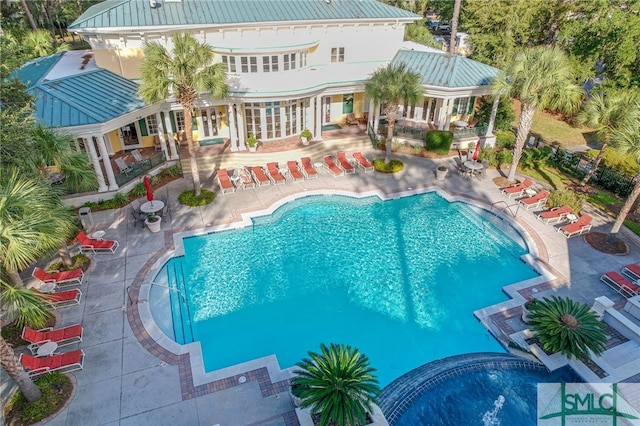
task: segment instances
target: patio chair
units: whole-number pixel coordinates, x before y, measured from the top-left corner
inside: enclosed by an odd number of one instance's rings
[[[591,223],[593,218],[587,214],[583,214],[577,221],[561,227],[557,228],[557,232],[559,232],[565,236],[566,238],[570,238],[574,236],[583,234],[589,232],[591,228]]]
[[[640,286],[639,286],[625,278],[616,271],[608,271],[603,274],[600,279],[603,282],[620,294],[627,298],[635,296],[640,293]]]
[[[518,203],[526,210],[537,208],[545,206],[550,193],[549,191],[543,189],[534,195],[523,199],[518,200]]]
[[[119,169],[121,174],[125,174],[126,175],[133,170],[125,161],[123,157],[119,157],[114,159],[114,161]]]
[[[341,176],[345,174],[344,170],[336,165],[332,156],[330,155],[324,157],[325,167],[334,177]]]
[[[145,166],[151,166],[151,160],[149,159],[144,159],[144,158],[138,149],[134,149],[136,150],[131,151],[131,153],[136,163],[136,165]]]
[[[267,163],[267,170],[269,174],[270,177],[274,183],[274,185],[282,184],[286,183],[286,181],[285,177],[281,175],[275,162],[269,162],[271,163]]]
[[[347,160],[346,155],[344,152],[338,152],[337,155],[337,159],[339,163],[341,168],[344,170],[345,174],[348,174],[355,173],[355,169],[353,165]]]
[[[47,342],[55,342],[59,348],[60,347],[76,343],[82,342],[83,332],[83,328],[81,324],[77,324],[55,330],[51,327],[37,330],[32,329],[28,326],[24,327],[21,338],[29,343],[28,348],[34,356],[37,352],[38,348],[43,344]]]
[[[631,264],[626,266],[623,270],[622,272],[633,281],[640,281],[640,264],[636,263],[635,264]]]
[[[289,173],[293,181],[302,181],[305,179],[304,176],[300,170],[297,162],[295,161],[288,161],[287,163],[287,167],[289,171]]]
[[[351,125],[357,125],[359,124],[357,118],[356,118],[354,113],[348,113],[346,119],[346,124]]]
[[[526,190],[530,188],[533,184],[533,181],[527,177],[523,182],[507,187],[501,189],[501,192],[509,198],[514,197],[522,197]]]
[[[57,287],[61,287],[73,285],[81,285],[84,277],[84,273],[81,269],[77,269],[66,271],[56,271],[48,272],[41,268],[35,267],[32,273],[32,276],[37,279],[46,284],[52,283]]]
[[[66,307],[80,304],[82,294],[79,289],[74,289],[51,293],[44,293],[40,291],[36,290],[35,291],[45,296],[47,303],[54,309]]]
[[[235,187],[231,181],[226,169],[220,169],[216,171],[216,177],[218,181],[222,194],[226,194],[228,192],[235,192]]]
[[[265,173],[262,167],[258,166],[251,166],[253,167],[249,167],[253,176],[253,177],[257,183],[258,186],[269,186],[271,185],[271,181],[267,175]]]
[[[80,244],[81,252],[89,251],[95,254],[97,253],[106,252],[115,253],[119,245],[117,241],[113,240],[98,240],[89,238],[83,230],[77,235],[76,239]]]
[[[141,211],[136,211],[136,210],[132,208],[132,214],[134,221],[134,227],[136,227],[140,223],[143,228],[145,221],[147,217],[147,215]]]
[[[162,150],[162,147],[159,135],[154,135],[154,149],[155,151],[159,151]]]
[[[369,171],[373,171],[374,169],[373,165],[365,158],[362,156],[361,152],[355,152],[354,154],[353,152],[353,157],[356,161],[357,166],[364,170],[365,173]]]
[[[84,352],[80,349],[43,358],[38,358],[25,353],[21,354],[19,360],[23,367],[31,378],[39,375],[56,371],[65,372],[69,372],[81,369],[83,368]]]
[[[560,223],[566,220],[567,215],[572,212],[572,208],[566,204],[562,206],[553,208],[550,210],[539,213],[539,214],[535,217],[546,225]]]
[[[319,177],[318,173],[311,161],[309,157],[301,157],[301,162],[303,166],[303,172],[305,175],[307,179],[311,179]]]
[[[137,212],[141,212],[141,208],[140,210],[141,205],[139,200],[138,199],[134,199],[130,204],[133,210]]]

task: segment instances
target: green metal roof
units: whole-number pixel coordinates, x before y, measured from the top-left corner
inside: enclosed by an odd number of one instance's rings
[[[423,85],[453,88],[488,86],[501,70],[490,66],[458,55],[449,55],[445,53],[437,53],[409,50],[399,50],[391,63],[393,64],[404,63],[412,70],[421,75]]]
[[[157,0],[157,6],[153,9],[149,0],[107,0],[90,8],[68,27],[71,30],[90,28],[167,26],[254,23],[309,21],[344,21],[388,19],[419,19],[419,15],[373,0],[172,0]]]
[[[19,78],[27,85],[27,91],[36,98],[35,109],[36,119],[46,127],[69,127],[104,123],[125,114],[144,107],[144,103],[138,96],[136,83],[103,69],[96,69],[52,80],[46,80],[46,75],[59,59],[59,54],[29,62],[11,74]]]

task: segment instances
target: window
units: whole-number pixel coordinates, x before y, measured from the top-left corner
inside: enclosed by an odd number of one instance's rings
[[[263,56],[263,72],[270,72],[271,68],[270,63],[270,56]]]
[[[158,128],[158,124],[156,119],[156,115],[150,115],[146,117],[146,124],[147,130],[149,135],[155,135],[159,133]]]
[[[241,66],[241,72],[243,73],[247,73],[249,72],[248,63],[248,57],[244,56],[242,56],[241,58],[240,56]]]
[[[230,72],[235,73],[237,72],[236,65],[236,61],[234,56],[230,56],[224,55],[222,57],[222,63],[223,63],[227,66],[227,70]]]
[[[250,62],[250,72],[253,73],[257,73],[257,57],[251,57],[249,58]]]
[[[174,111],[174,115],[176,127],[178,132],[186,130],[185,129],[185,120],[183,111],[179,110],[181,111]]]
[[[246,122],[247,136],[252,133],[259,139],[262,138],[261,119],[261,112],[260,103],[247,103],[245,107],[245,116]]]
[[[344,62],[344,47],[339,47],[341,48],[332,48],[331,51],[331,61],[332,63],[339,62]]]
[[[286,71],[290,69],[292,70],[296,68],[296,55],[297,54],[294,53],[290,54],[285,54],[284,57],[284,70]]]

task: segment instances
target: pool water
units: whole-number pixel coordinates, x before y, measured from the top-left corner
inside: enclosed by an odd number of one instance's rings
[[[252,227],[184,239],[185,256],[171,259],[154,281],[167,283],[178,291],[171,291],[174,330],[164,330],[179,343],[201,342],[206,372],[276,353],[281,368],[290,367],[307,355],[308,350],[318,351],[320,343],[344,343],[358,348],[369,357],[382,385],[424,363],[454,354],[481,351],[503,351],[498,343],[473,316],[473,311],[507,299],[500,289],[505,285],[535,277],[536,273],[519,258],[526,250],[522,241],[513,241],[464,203],[449,203],[437,194],[429,193],[382,202],[376,197],[361,199],[338,196],[306,197],[285,205],[272,215],[256,218]]]

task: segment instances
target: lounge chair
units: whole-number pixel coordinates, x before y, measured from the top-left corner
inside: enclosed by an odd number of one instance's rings
[[[220,169],[216,171],[216,175],[222,194],[229,192],[235,192],[235,187],[231,181],[229,177],[226,169]]]
[[[60,347],[76,343],[82,342],[83,332],[83,326],[78,324],[59,329],[47,328],[38,330],[34,330],[29,327],[24,327],[21,338],[29,343],[28,348],[34,356],[37,352],[38,348],[43,344],[49,342],[55,342],[59,348]]]
[[[291,177],[294,182],[296,181],[300,181],[304,180],[304,176],[300,170],[297,162],[295,161],[288,161],[287,164],[288,169]]]
[[[563,226],[558,228],[557,227],[557,231],[563,234],[567,238],[586,233],[590,231],[593,218],[587,214],[583,214],[577,221]]]
[[[527,210],[537,208],[544,207],[550,194],[550,192],[546,190],[542,190],[534,195],[523,199],[518,200],[518,203]]]
[[[546,224],[554,224],[563,222],[566,218],[568,214],[572,213],[572,208],[566,204],[562,206],[553,208],[549,210],[539,213],[536,218]]]
[[[69,372],[81,369],[83,368],[84,352],[80,349],[79,349],[61,354],[57,354],[42,358],[38,358],[28,354],[24,353],[20,355],[20,362],[30,377],[38,376],[39,375],[56,371],[65,372]]]
[[[53,283],[57,287],[61,287],[73,285],[81,285],[84,277],[84,273],[81,269],[77,269],[66,271],[60,271],[48,272],[39,267],[35,267],[31,275],[45,284]]]
[[[114,161],[119,169],[121,174],[124,174],[126,175],[133,170],[132,169],[125,161],[124,158],[120,157],[114,159]]]
[[[149,167],[152,165],[150,159],[144,159],[144,158],[138,149],[134,149],[131,153],[137,165],[138,164],[139,164],[143,166],[148,165]]]
[[[605,272],[601,277],[600,280],[609,286],[617,292],[627,298],[635,296],[640,293],[640,286],[639,286],[625,278],[616,271]]]
[[[530,188],[533,184],[533,181],[529,178],[525,178],[523,182],[518,184],[513,185],[509,187],[503,188],[502,187],[501,192],[509,198],[514,197],[522,197],[526,190]]]
[[[344,170],[339,167],[336,165],[332,156],[329,155],[324,157],[325,166],[330,173],[335,177],[337,176],[341,176],[345,174]]]
[[[82,294],[79,289],[73,289],[51,293],[44,293],[40,291],[34,290],[46,297],[46,302],[54,309],[80,304]]]
[[[286,183],[286,179],[281,174],[279,171],[278,167],[275,162],[269,162],[271,163],[267,163],[267,169],[269,174],[275,185],[282,184]]]
[[[373,165],[365,158],[364,158],[360,152],[356,152],[352,154],[355,160],[356,160],[356,164],[365,171],[365,173],[369,171],[373,171],[374,169]]]
[[[309,157],[302,157],[301,160],[303,168],[303,172],[305,175],[307,179],[318,178],[319,176],[317,171],[311,161]]]
[[[80,243],[80,248],[82,252],[89,251],[95,254],[100,253],[109,252],[113,254],[119,246],[118,242],[114,240],[102,240],[92,239],[87,236],[84,231],[81,231],[75,239]]]
[[[631,264],[626,266],[623,270],[623,274],[624,274],[632,280],[635,281],[640,281],[640,264],[636,263],[637,264]]]
[[[346,155],[344,152],[338,152],[337,157],[338,163],[339,161],[340,166],[344,171],[346,174],[355,173],[355,169],[353,165],[347,160]]]
[[[238,169],[238,175],[240,178],[240,183],[243,189],[254,188],[256,184],[255,183],[252,177],[250,171],[245,167],[243,167]]]
[[[346,124],[351,125],[358,125],[359,123],[354,113],[348,113],[346,119]]]
[[[257,183],[258,186],[267,186],[271,185],[271,181],[267,175],[265,173],[262,167],[258,166],[252,166],[254,167],[249,167],[254,178]]]

